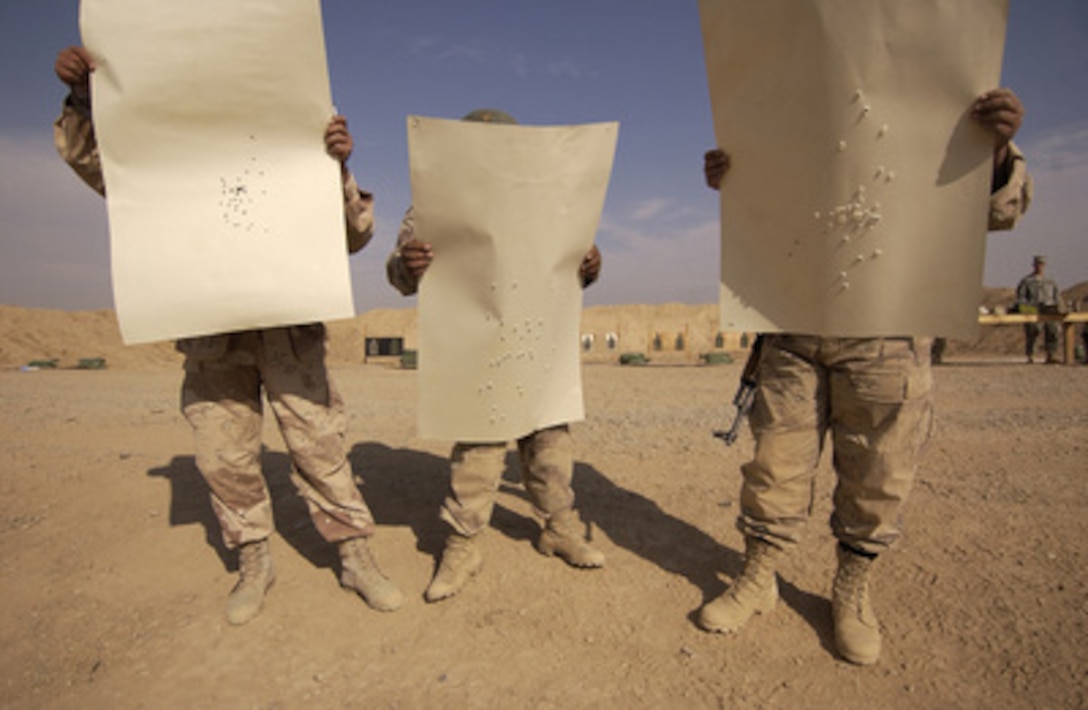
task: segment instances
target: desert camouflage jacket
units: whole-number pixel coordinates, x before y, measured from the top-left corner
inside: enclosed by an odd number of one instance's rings
[[[1017,289],[1017,303],[1039,306],[1051,306],[1058,305],[1060,301],[1060,291],[1055,281],[1051,277],[1037,275],[1033,273],[1024,277],[1019,283]]]
[[[404,215],[394,250],[387,259],[386,265],[387,277],[390,283],[403,295],[411,295],[416,293],[418,284],[408,271],[401,257],[401,248],[414,238],[414,219],[413,210],[410,206]]]
[[[1006,162],[1002,169],[997,171],[1005,180],[1004,184],[995,184],[999,178],[995,177],[995,183],[992,187],[989,220],[989,229],[995,231],[1012,229],[1029,207],[1033,196],[1033,182],[1027,171],[1025,157],[1018,147],[1010,141]]]

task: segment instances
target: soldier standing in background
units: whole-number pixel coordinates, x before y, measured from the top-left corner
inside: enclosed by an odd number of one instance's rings
[[[1082,353],[1082,359],[1084,364],[1088,365],[1088,323],[1082,323],[1080,329]],[[1088,297],[1086,297],[1081,299],[1078,310],[1082,312],[1088,311]]]
[[[1042,314],[1059,312],[1061,300],[1059,288],[1053,279],[1045,275],[1046,256],[1036,255],[1033,259],[1033,272],[1021,279],[1018,285],[1016,298],[1017,312]],[[1044,333],[1044,341],[1047,364],[1055,364],[1061,361],[1058,356],[1059,340],[1059,324],[1054,321],[1046,321],[1041,323],[1035,322],[1024,323],[1025,345],[1025,352],[1028,364],[1033,362],[1035,343],[1041,329]]]
[[[342,585],[360,594],[371,607],[387,612],[398,608],[404,599],[399,587],[380,572],[366,541],[374,532],[374,519],[354,481],[346,453],[344,404],[327,373],[325,361],[325,325],[313,323],[181,339],[176,348],[185,355],[182,409],[194,432],[197,466],[211,490],[211,502],[228,548],[239,552],[239,580],[228,598],[226,612],[229,623],[244,624],[257,615],[275,578],[268,540],[274,529],[269,492],[261,471],[262,389],[273,409],[296,470],[295,479],[319,534],[339,547]],[[60,51],[55,66],[56,75],[69,89],[60,117],[55,122],[54,135],[58,153],[88,185],[104,196],[106,190],[91,114],[89,80],[95,64],[86,49],[76,46]],[[360,190],[346,163],[354,145],[344,118],[338,115],[329,121],[325,134],[326,151],[340,163],[348,252],[359,251],[372,237],[373,196]]]
[[[843,659],[865,666],[877,662],[883,641],[869,597],[869,575],[875,559],[900,538],[899,517],[932,426],[930,351],[928,339],[907,337],[839,338],[800,334],[776,333],[764,335],[750,424],[756,443],[754,459],[742,467],[741,513],[736,524],[745,537],[745,568],[729,589],[700,610],[698,624],[712,632],[735,632],[755,614],[773,610],[778,598],[776,571],[785,556],[796,547],[812,506],[813,478],[829,430],[832,437],[837,483],[831,525],[837,541],[838,567],[831,592],[835,646]],[[990,229],[1010,229],[1026,209],[1032,192],[1023,156],[1010,141],[1022,122],[1023,106],[1011,90],[999,89],[982,95],[972,105],[972,117],[995,135],[990,210]],[[730,167],[729,156],[719,148],[706,153],[704,169],[708,186],[718,190]]]

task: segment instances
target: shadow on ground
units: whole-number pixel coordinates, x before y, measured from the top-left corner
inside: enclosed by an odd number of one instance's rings
[[[743,568],[743,554],[721,544],[694,525],[668,513],[653,500],[617,484],[593,466],[579,461],[575,466],[573,485],[577,496],[577,509],[593,535],[598,530],[616,544],[667,572],[682,576],[702,592],[705,603],[727,589],[720,576],[737,577]],[[362,493],[379,527],[408,526],[417,540],[417,549],[437,559],[442,548],[446,528],[437,515],[448,489],[449,459],[413,449],[395,449],[379,443],[361,443],[351,448],[349,459]],[[336,548],[320,537],[291,479],[292,464],[288,454],[264,450],[261,461],[273,504],[276,530],[284,540],[317,567],[337,569]],[[171,483],[170,525],[175,526],[198,524],[204,528],[206,541],[230,572],[237,569],[236,556],[226,549],[209,501],[209,488],[197,470],[193,456],[176,456],[165,466],[148,470],[148,476],[166,478]],[[781,599],[816,630],[825,649],[833,650],[829,601],[779,578]],[[537,521],[497,503],[492,516],[491,527],[514,541],[535,541],[541,527]],[[521,484],[517,451],[508,452],[500,493],[529,499]],[[694,624],[698,609],[688,615]]]
[[[262,449],[262,468],[272,503],[276,531],[291,546],[318,568],[336,568],[338,557],[336,550],[321,537],[313,525],[305,502],[298,493],[291,479],[292,464],[288,454]],[[210,490],[196,466],[194,456],[187,455],[174,457],[166,466],[149,469],[148,476],[167,479],[171,486],[169,522],[171,526],[198,524],[204,528],[206,542],[217,554],[228,571],[237,571],[237,555],[226,547],[221,534],[219,523],[210,504]]]

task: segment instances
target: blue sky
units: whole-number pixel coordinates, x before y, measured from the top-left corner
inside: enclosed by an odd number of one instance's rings
[[[456,118],[476,107],[501,108],[529,124],[560,124],[615,120],[621,123],[617,155],[598,240],[606,259],[601,282],[586,292],[586,304],[687,302],[706,303],[717,300],[718,260],[717,198],[702,184],[702,153],[713,141],[696,0],[403,0],[363,3],[353,0],[326,0],[323,5],[331,80],[336,106],[347,116],[358,146],[350,164],[362,183],[377,194],[378,232],[372,244],[351,259],[357,310],[412,305],[385,282],[384,265],[404,209],[410,204],[404,117],[411,114]],[[55,157],[50,126],[65,92],[52,71],[57,50],[79,41],[77,0],[0,0],[0,227],[0,304],[86,310],[111,307],[108,238],[104,205]],[[1049,271],[1063,288],[1088,279],[1088,230],[1082,205],[1088,197],[1088,8],[1084,0],[1013,0],[1002,83],[1018,91],[1028,110],[1019,138],[1036,181],[1036,202],[1016,232],[990,235],[984,283],[989,286],[1012,285],[1029,269],[1031,254],[1049,254]]]

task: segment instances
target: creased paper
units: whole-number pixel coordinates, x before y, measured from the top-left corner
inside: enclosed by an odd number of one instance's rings
[[[420,432],[423,437],[461,441],[507,441],[553,425],[584,418],[578,343],[582,298],[578,266],[593,244],[606,193],[619,128],[616,123],[547,127],[480,123],[410,116],[407,121],[416,238],[433,245],[434,259],[420,284]]]
[[[188,0],[179,3],[138,0],[82,0],[81,25],[84,43],[98,64],[92,78],[93,112],[106,183],[111,240],[114,299],[125,343],[132,343],[347,317],[354,314],[346,252],[342,194],[338,166],[325,152],[323,134],[332,112],[319,3],[315,0]]]
[[[968,116],[974,98],[999,84],[1008,0],[866,0],[699,0],[716,140],[733,158],[721,192],[721,326],[725,330],[798,332],[831,336],[964,335],[975,329],[984,257],[993,139]]]

